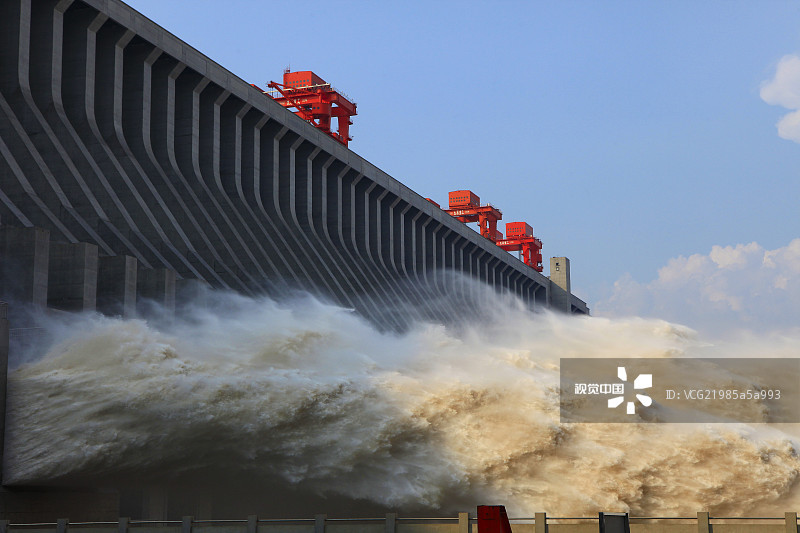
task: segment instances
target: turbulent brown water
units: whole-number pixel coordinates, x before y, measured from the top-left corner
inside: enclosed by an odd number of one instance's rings
[[[691,515],[701,509],[720,515],[768,515],[800,507],[798,426],[726,424],[560,424],[558,406],[558,364],[561,357],[655,357],[798,356],[800,335],[738,336],[723,343],[706,342],[690,329],[659,320],[574,318],[546,313],[534,315],[513,305],[499,304],[494,319],[454,328],[423,324],[402,335],[382,334],[348,311],[309,300],[290,306],[224,294],[214,295],[218,311],[198,310],[163,327],[158,322],[85,316],[47,324],[55,340],[48,350],[20,365],[11,373],[5,482],[38,485],[76,480],[84,484],[131,474],[157,480],[214,468],[267,478],[320,493],[373,501],[396,509],[425,507],[444,511],[471,503],[505,503],[512,514],[529,516],[536,511],[568,516],[623,509],[637,515]]]

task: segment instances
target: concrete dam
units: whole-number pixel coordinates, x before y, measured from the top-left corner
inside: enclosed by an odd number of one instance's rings
[[[383,330],[401,331],[416,320],[448,321],[457,302],[462,310],[486,298],[486,290],[514,295],[530,309],[555,309],[567,313],[589,314],[587,304],[570,293],[570,261],[564,256],[551,258],[551,278],[544,276],[241,79],[118,0],[2,0],[0,8],[0,383],[5,391],[7,358],[39,333],[29,320],[29,311],[92,311],[125,318],[140,317],[149,301],[169,311],[207,286],[247,296],[267,295],[278,298],[304,292],[356,312]],[[1,491],[2,517],[23,520],[64,516],[73,508],[102,519],[128,508],[133,516],[167,517],[165,492],[152,489],[125,494],[64,489],[59,492],[17,490]]]
[[[474,286],[462,282],[466,277],[518,296],[531,308],[551,307],[568,312],[589,313],[585,303],[569,293],[569,262],[562,257],[552,280],[540,274],[374,166],[123,3],[115,0],[4,0],[0,15],[0,247],[6,260],[2,298],[68,310],[92,309],[129,316],[134,313],[137,295],[173,305],[175,291],[194,282],[247,294],[276,294],[289,288],[303,290],[352,309],[389,328],[402,327],[405,320],[416,318],[440,319],[442,312],[429,302],[438,298],[469,298]],[[384,309],[404,309],[387,317]]]
[[[402,184],[333,138],[118,0],[0,0],[0,442],[0,532],[187,533],[470,533],[476,525],[466,512],[488,502],[509,505],[515,533],[609,533],[596,512],[630,510],[633,533],[796,532],[800,502],[798,449],[778,428],[724,431],[694,424],[561,424],[557,397],[561,357],[621,355],[637,357],[724,354],[730,343],[713,348],[660,321],[573,319],[569,314],[589,314],[586,304],[571,293],[569,259],[552,256],[548,278],[457,218]],[[444,326],[456,313],[488,308],[494,319]]]

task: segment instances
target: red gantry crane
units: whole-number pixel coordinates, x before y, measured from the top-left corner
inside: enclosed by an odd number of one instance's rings
[[[271,82],[267,86],[275,91],[262,91],[284,107],[295,109],[294,113],[315,126],[346,146],[351,139],[349,135],[350,117],[356,115],[356,104],[337,91],[328,83],[311,71],[302,71],[292,72],[286,69],[283,76],[283,83]],[[338,132],[331,131],[331,122],[333,117],[337,118]]]
[[[479,197],[469,190],[449,191],[449,209],[443,210],[453,216],[463,223],[478,222],[481,235],[490,240],[506,251],[512,252],[517,251],[521,252],[523,262],[540,273],[543,271],[541,250],[542,242],[534,236],[532,227],[524,222],[510,222],[506,224],[506,238],[497,228],[497,221],[503,218],[501,211],[489,204],[481,206]],[[429,198],[425,198],[438,207],[438,203]]]
[[[508,222],[506,225],[506,238],[495,242],[499,247],[507,251],[522,251],[522,259],[524,263],[540,273],[543,271],[541,250],[542,248],[542,242],[533,235],[533,230],[531,226],[524,222]]]
[[[444,210],[456,218],[463,223],[478,222],[480,230],[480,235],[494,242],[503,236],[497,229],[497,221],[502,219],[502,212],[489,204],[481,206],[479,197],[469,190],[449,191],[449,209]]]

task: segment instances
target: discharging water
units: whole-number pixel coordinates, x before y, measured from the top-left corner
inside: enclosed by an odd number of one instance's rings
[[[4,480],[14,484],[99,483],[132,475],[156,481],[215,470],[267,478],[319,493],[373,501],[394,509],[425,507],[438,510],[465,510],[465,503],[504,503],[516,517],[538,511],[570,516],[624,509],[636,515],[692,515],[700,509],[719,515],[776,515],[800,507],[798,442],[796,425],[692,424],[560,424],[558,404],[559,357],[658,357],[797,356],[800,342],[797,337],[742,337],[723,343],[706,342],[690,329],[658,320],[577,318],[545,313],[535,315],[507,302],[499,304],[493,319],[452,327],[421,325],[402,335],[380,333],[351,312],[308,299],[291,305],[216,293],[214,309],[199,308],[162,327],[160,320],[126,320],[77,315],[45,323],[55,341],[44,353],[28,354],[11,372]]]

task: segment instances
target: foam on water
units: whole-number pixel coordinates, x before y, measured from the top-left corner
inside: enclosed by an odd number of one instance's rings
[[[454,327],[421,325],[402,335],[380,333],[349,311],[307,300],[290,305],[220,293],[213,295],[214,309],[199,308],[170,323],[82,315],[47,323],[55,341],[48,351],[18,366],[10,376],[5,482],[44,485],[57,482],[90,483],[132,474],[157,481],[211,469],[273,479],[320,493],[366,499],[397,508],[464,509],[464,503],[503,502],[516,516],[542,511],[557,515],[579,515],[604,510],[627,510],[636,515],[684,515],[707,509],[716,515],[780,513],[800,506],[797,426],[668,424],[559,424],[558,363],[561,357],[654,357],[797,356],[800,335],[740,338],[725,344],[704,341],[688,328],[658,320],[574,318],[549,313],[533,314],[514,305],[498,305],[494,319]]]

